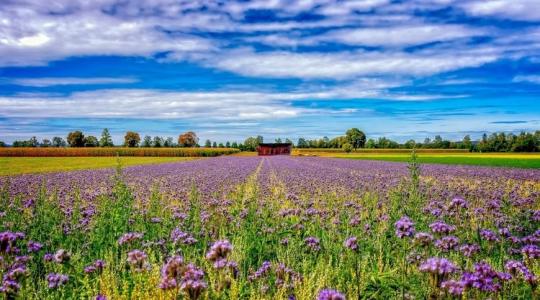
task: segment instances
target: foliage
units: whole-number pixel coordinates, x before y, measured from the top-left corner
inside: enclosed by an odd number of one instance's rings
[[[366,141],[366,137],[365,133],[356,128],[352,128],[346,131],[346,137],[349,144],[355,149],[364,147]]]
[[[140,137],[138,133],[131,131],[127,131],[124,138],[124,145],[127,147],[136,147],[139,145],[140,141]]]
[[[243,146],[244,144],[244,150],[249,151],[255,151],[259,144],[263,143],[263,138],[262,136],[259,136],[255,137],[250,137],[245,140]]]
[[[72,131],[74,132],[70,132],[67,137],[67,143],[68,143],[70,147],[84,147],[84,134],[80,131]]]
[[[346,143],[342,145],[342,148],[344,152],[349,153],[353,150],[353,146],[349,143]]]
[[[102,147],[113,147],[114,145],[113,141],[108,129],[106,127],[102,132],[101,137],[99,141],[99,146]]]
[[[86,136],[84,139],[84,147],[97,147],[99,146],[99,142],[95,136]]]
[[[197,146],[199,140],[197,136],[194,132],[190,131],[189,131],[182,134],[178,137],[178,145],[181,147],[193,147]]]
[[[62,138],[60,137],[53,137],[52,144],[55,147],[66,147],[67,145],[66,141]]]

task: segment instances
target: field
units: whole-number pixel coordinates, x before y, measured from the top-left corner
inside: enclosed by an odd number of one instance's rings
[[[0,176],[5,175],[12,175],[30,173],[36,173],[66,171],[87,169],[110,168],[117,166],[117,157],[0,157]],[[121,165],[126,166],[145,164],[152,164],[181,161],[193,159],[189,157],[119,157]]]
[[[248,157],[225,156],[179,162],[118,168],[0,177],[0,274],[2,278],[1,292],[5,298],[38,299],[94,298],[99,299],[317,299],[538,299],[540,290],[537,286],[540,265],[540,170],[467,166],[425,165],[312,157]]]
[[[160,157],[210,157],[231,154],[241,152],[237,149],[229,148],[148,148],[138,147],[134,148],[112,147],[65,148],[37,147],[24,148],[14,147],[0,147],[0,157],[90,157],[113,156],[137,156]]]
[[[540,153],[473,153],[461,151],[435,150],[427,150],[417,152],[419,162],[424,163],[473,165],[524,168],[540,168]],[[393,151],[376,149],[372,151],[358,151],[350,153],[345,153],[339,150],[319,149],[295,149],[293,154],[297,155],[329,157],[353,159],[366,160],[377,160],[401,162],[407,162],[410,158],[410,150],[403,150]]]

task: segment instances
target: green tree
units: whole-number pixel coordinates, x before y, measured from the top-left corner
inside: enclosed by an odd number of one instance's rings
[[[256,136],[258,137],[251,137],[247,138],[244,142],[244,146],[246,151],[255,151],[257,147],[262,141],[263,140],[261,136]]]
[[[213,149],[214,148],[215,148],[219,147],[217,146],[217,142],[214,141],[212,144]]]
[[[99,146],[102,147],[113,147],[114,145],[109,130],[106,128],[102,130],[101,137],[99,141]]]
[[[146,135],[143,140],[142,147],[152,147],[152,137],[148,135]]]
[[[225,144],[226,149],[227,148],[230,148],[231,146],[231,144],[228,140]]]
[[[174,147],[174,145],[173,138],[171,137],[167,137],[164,141],[164,147]]]
[[[137,132],[129,131],[127,132],[126,133],[124,139],[124,145],[128,147],[136,147],[139,145],[140,141],[141,140],[139,135]]]
[[[99,142],[95,136],[86,136],[84,139],[84,147],[95,147],[99,146]]]
[[[205,147],[209,148],[212,147],[212,144],[210,140],[208,138],[205,142]]]
[[[472,148],[472,141],[470,135],[465,135],[462,141],[462,146],[464,149],[468,149],[471,150]]]
[[[72,131],[74,132],[70,132],[67,137],[67,143],[68,143],[70,147],[83,147],[84,145],[84,134],[80,131]]]
[[[162,147],[163,143],[163,141],[161,137],[157,136],[156,135],[153,139],[153,147],[158,148]]]
[[[345,153],[349,153],[353,150],[353,146],[349,143],[344,143],[342,146],[343,151],[347,152]]]
[[[53,137],[52,144],[55,147],[66,147],[67,144],[63,138],[59,137]]]
[[[40,147],[51,147],[52,145],[51,141],[48,139],[43,139],[40,145]]]
[[[231,146],[233,148],[237,148],[235,149],[239,148],[239,146],[237,142],[235,141],[234,141]]]
[[[0,142],[0,147],[6,147],[7,146],[5,142],[1,141]]]
[[[304,138],[300,137],[297,142],[297,148],[306,148],[308,147],[308,143],[307,142]]]
[[[355,149],[364,147],[366,140],[366,136],[363,132],[356,128],[352,128],[346,131],[347,142]]]

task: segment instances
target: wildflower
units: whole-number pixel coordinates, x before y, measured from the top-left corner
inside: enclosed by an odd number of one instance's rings
[[[225,259],[232,251],[232,247],[231,243],[227,240],[219,240],[214,243],[206,255],[206,258],[210,261],[214,262],[219,260],[221,259]]]
[[[458,268],[450,261],[444,258],[433,257],[428,259],[420,265],[419,270],[423,272],[434,274],[442,275],[442,276],[451,274],[457,272]]]
[[[51,273],[47,275],[48,286],[50,289],[54,289],[61,286],[66,284],[68,281],[69,277],[66,275],[54,273]]]
[[[474,265],[474,272],[464,272],[462,276],[462,280],[467,287],[471,287],[487,292],[498,292],[502,287],[502,281],[510,280],[508,274],[500,272],[495,271],[487,262],[481,262]]]
[[[403,216],[402,218],[395,222],[395,231],[396,235],[400,238],[413,236],[415,230],[414,225],[414,223],[407,216]]]
[[[189,264],[186,269],[182,277],[181,284],[180,288],[188,295],[189,299],[198,299],[203,292],[207,287],[207,283],[203,281],[204,273],[202,270],[196,267],[192,264]]]
[[[127,233],[123,235],[123,236],[119,238],[118,243],[120,245],[129,244],[127,243],[132,243],[133,241],[141,239],[143,237],[143,233],[131,232],[133,233]]]
[[[28,252],[36,252],[42,249],[43,245],[41,243],[33,241],[29,241],[28,240],[27,245]]]
[[[107,300],[106,296],[102,295],[103,294],[98,294],[95,298],[95,300]]]
[[[101,272],[103,269],[105,265],[105,262],[101,260],[96,260],[95,262],[90,265],[85,267],[84,270],[84,271],[86,274],[90,274],[96,272]]]
[[[423,246],[427,246],[431,244],[433,240],[433,236],[431,234],[423,232],[419,232],[415,234],[414,238],[414,242],[419,245]]]
[[[462,295],[465,288],[465,284],[461,281],[452,280],[448,280],[441,283],[441,287],[445,290],[450,294],[454,296],[460,296]]]
[[[344,245],[345,247],[351,249],[349,250],[357,251],[359,247],[358,244],[357,238],[353,236],[345,240]]]
[[[346,299],[344,295],[339,292],[335,290],[329,289],[325,289],[320,291],[317,297],[317,300],[344,300]]]
[[[197,241],[193,236],[188,233],[184,232],[178,228],[175,228],[171,233],[171,239],[175,244],[178,243],[189,245],[195,244]]]
[[[438,220],[430,224],[429,226],[432,231],[432,232],[440,234],[448,234],[454,231],[455,231],[456,227],[452,225],[449,225],[443,222]]]
[[[318,238],[314,237],[307,237],[304,241],[310,250],[315,251],[315,252],[320,250],[320,241]]]
[[[495,232],[492,231],[487,229],[481,229],[479,233],[484,240],[491,242],[498,242],[499,240]]]
[[[526,257],[530,259],[535,259],[540,258],[540,249],[538,246],[534,245],[526,245],[521,249],[521,253]]]
[[[440,239],[435,242],[435,246],[444,252],[448,252],[452,250],[455,250],[459,244],[459,240],[457,237],[453,236],[447,236]]]
[[[265,261],[257,271],[256,271],[252,274],[248,276],[249,281],[253,281],[264,276],[265,275],[269,272],[271,268],[271,264],[269,261]]]
[[[7,254],[20,252],[19,251],[19,250],[16,246],[16,242],[21,239],[25,238],[25,234],[21,232],[16,232],[6,231],[4,232],[0,232],[0,253],[7,253]]]
[[[469,206],[469,204],[465,199],[457,197],[453,199],[452,199],[449,205],[449,209],[454,210],[461,208],[462,209],[467,209]]]
[[[140,272],[146,270],[144,269],[149,269],[150,265],[147,261],[147,255],[143,251],[137,250],[133,250],[128,253],[128,255],[127,262],[136,269],[135,270],[135,271]]]
[[[8,280],[4,279],[2,282],[2,284],[0,287],[0,293],[4,293],[8,295],[12,295],[17,293],[20,289],[21,287],[19,283],[17,281],[13,280]],[[8,296],[7,299],[10,299]]]
[[[69,261],[71,256],[69,252],[67,250],[63,249],[59,249],[55,254],[54,253],[53,260],[58,263],[63,263]]]
[[[468,257],[472,257],[472,256],[480,251],[480,247],[478,245],[474,244],[465,244],[461,246],[460,246],[459,250],[464,256]]]
[[[54,259],[54,255],[50,253],[46,253],[43,258],[45,262],[52,262]]]

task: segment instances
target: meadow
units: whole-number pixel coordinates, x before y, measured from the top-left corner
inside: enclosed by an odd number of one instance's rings
[[[0,176],[7,175],[13,175],[31,173],[39,173],[65,171],[106,168],[114,168],[120,161],[120,165],[127,166],[149,164],[153,164],[183,161],[193,159],[195,157],[129,157],[131,156],[116,158],[118,157],[103,156],[105,157],[0,157]]]
[[[0,273],[2,280],[0,291],[4,298],[14,299],[325,299],[534,299],[540,297],[537,277],[540,272],[540,170],[420,164],[414,159],[409,163],[351,160],[314,157],[248,157],[223,156],[155,165],[0,177]]]
[[[478,153],[461,150],[431,149],[421,149],[416,151],[418,156],[418,161],[422,163],[427,163],[461,165],[469,165],[522,168],[540,168],[540,153]],[[400,162],[407,162],[410,158],[411,150],[403,149],[399,149],[395,150],[391,149],[361,149],[350,153],[346,153],[340,149],[295,149],[292,154],[302,156],[315,156],[341,158],[364,160],[376,160]]]

